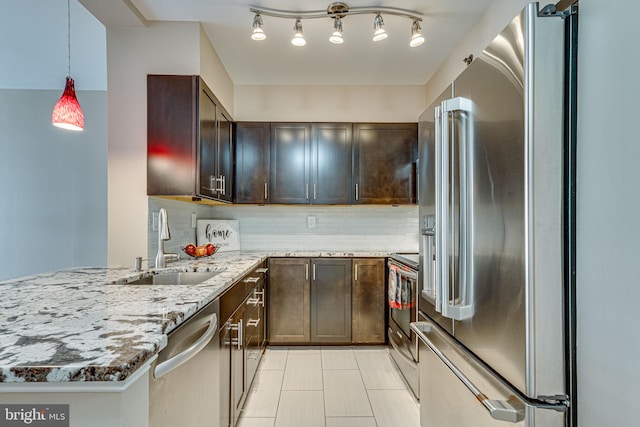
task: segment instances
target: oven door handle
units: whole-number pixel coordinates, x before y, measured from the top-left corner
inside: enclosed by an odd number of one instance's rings
[[[396,263],[392,261],[388,261],[388,266],[393,266],[397,267],[397,271],[399,276],[404,277],[406,277],[415,281],[419,280],[418,279],[418,273],[413,270],[409,270],[406,266]]]
[[[412,364],[413,364],[417,363],[413,359],[405,354],[398,346],[395,342],[392,336],[394,332],[392,328],[388,328],[389,338],[389,340],[393,347],[403,359]]]

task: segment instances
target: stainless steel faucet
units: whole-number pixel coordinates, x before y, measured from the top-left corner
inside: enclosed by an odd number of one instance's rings
[[[155,268],[166,268],[167,262],[171,261],[175,261],[179,259],[179,254],[173,253],[164,253],[164,241],[170,240],[170,235],[168,223],[167,213],[165,208],[161,208],[158,215],[158,251],[155,260]]]

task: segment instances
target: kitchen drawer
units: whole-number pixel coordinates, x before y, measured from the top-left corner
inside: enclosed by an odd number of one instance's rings
[[[261,284],[265,283],[267,276],[268,269],[265,262],[257,267],[248,274],[241,280],[245,285],[245,291],[248,296],[255,288]]]

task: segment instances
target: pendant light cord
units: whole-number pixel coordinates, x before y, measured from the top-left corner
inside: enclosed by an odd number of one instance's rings
[[[67,0],[68,18],[68,76],[70,79],[71,73],[71,37],[70,33],[71,29],[71,21],[70,4],[70,0]]]

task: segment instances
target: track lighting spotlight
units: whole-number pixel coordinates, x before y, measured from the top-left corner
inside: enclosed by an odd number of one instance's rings
[[[266,39],[266,34],[264,33],[263,26],[262,18],[260,14],[256,13],[254,17],[253,24],[253,32],[251,36],[252,40],[260,41]]]
[[[329,39],[331,43],[338,44],[342,44],[344,40],[343,39],[343,34],[342,36],[343,31],[341,18],[340,17],[336,17],[335,19],[334,17],[334,31]]]
[[[421,34],[421,28],[419,23],[418,20],[414,20],[412,24],[411,32],[410,47],[415,47],[419,46],[423,44],[425,40],[423,36]]]
[[[301,21],[300,18],[297,18],[294,27],[294,36],[291,42],[294,46],[298,47],[303,46],[306,44],[306,40],[304,39]]]
[[[388,35],[385,30],[384,27],[384,23],[381,15],[377,14],[374,20],[374,32],[373,41],[380,41],[386,39]]]

